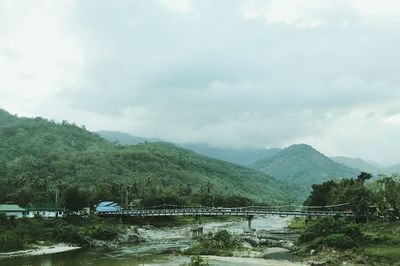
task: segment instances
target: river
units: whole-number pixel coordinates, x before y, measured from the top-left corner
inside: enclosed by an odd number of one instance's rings
[[[159,229],[139,229],[139,233],[146,238],[146,242],[135,244],[125,245],[115,249],[84,249],[63,253],[48,255],[17,258],[0,261],[0,265],[8,266],[23,265],[35,265],[48,266],[63,265],[67,266],[82,265],[118,266],[161,265],[165,266],[174,265],[181,265],[190,261],[190,257],[178,255],[178,251],[189,246],[193,241],[189,236],[189,227],[179,227]],[[215,257],[209,256],[206,258],[210,265],[219,265],[224,266],[233,265],[280,265],[284,266],[303,265],[289,261],[294,257],[289,253],[278,249],[275,255],[275,249],[270,248],[271,259],[255,258],[233,258]],[[257,230],[282,230],[287,224],[290,219],[276,216],[267,216],[254,219],[252,223],[252,227]],[[243,221],[227,222],[216,222],[203,224],[205,233],[223,228],[235,233],[242,233],[248,222],[244,220]]]

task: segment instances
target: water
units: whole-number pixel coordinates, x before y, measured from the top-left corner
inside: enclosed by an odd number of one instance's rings
[[[189,256],[181,256],[177,253],[182,249],[190,246],[193,240],[189,238],[189,227],[174,227],[176,228],[154,229],[150,230],[140,229],[140,234],[144,236],[147,241],[142,243],[127,245],[114,249],[94,249],[78,250],[64,253],[40,256],[26,257],[0,261],[0,265],[9,266],[13,265],[68,266],[80,265],[121,266],[156,265],[180,265],[190,261]],[[261,217],[253,220],[252,227],[257,230],[282,230],[290,219],[273,216],[269,217]],[[247,259],[243,258],[232,261],[226,261],[215,258],[209,258],[210,265],[293,265],[282,261],[282,264],[278,262],[270,261],[273,264],[267,264],[269,260],[259,259]],[[214,231],[220,229],[226,229],[232,232],[241,233],[247,225],[247,220],[233,222],[218,222],[203,224],[205,232]],[[277,259],[286,259],[284,258],[274,258]]]

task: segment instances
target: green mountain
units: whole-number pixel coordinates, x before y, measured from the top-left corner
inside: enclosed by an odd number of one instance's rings
[[[351,178],[356,177],[359,173],[359,171],[340,164],[327,157],[310,146],[305,144],[297,144],[289,147],[274,155],[258,161],[254,165],[255,169],[260,170],[281,180],[309,189],[311,189],[311,185],[315,183],[321,183],[330,179],[345,177]]]
[[[261,172],[237,165],[203,156],[189,150],[178,147],[172,144],[160,142],[139,144],[134,146],[124,146],[110,142],[82,127],[78,127],[65,121],[58,123],[41,118],[20,118],[13,116],[2,110],[0,116],[0,202],[9,201],[24,202],[28,200],[52,200],[56,191],[65,191],[69,186],[77,185],[91,195],[91,199],[113,199],[122,202],[128,190],[130,199],[147,198],[156,198],[162,194],[174,195],[180,198],[188,197],[202,190],[216,195],[227,194],[239,195],[266,202],[282,202],[298,198],[299,193],[292,187]]]

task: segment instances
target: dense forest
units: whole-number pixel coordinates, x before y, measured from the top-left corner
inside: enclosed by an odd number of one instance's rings
[[[71,210],[103,200],[115,200],[123,205],[130,203],[139,206],[151,206],[163,204],[192,204],[233,206],[257,203],[275,203],[299,200],[302,192],[263,173],[240,166],[203,156],[189,150],[180,148],[172,144],[161,142],[140,144],[132,146],[125,146],[110,142],[95,134],[66,121],[59,123],[41,118],[19,118],[0,109],[0,202],[15,202],[23,206],[32,201],[54,201],[56,197],[66,204]]]

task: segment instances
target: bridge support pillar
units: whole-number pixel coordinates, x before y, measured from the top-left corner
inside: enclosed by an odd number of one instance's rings
[[[256,230],[254,229],[252,229],[251,223],[254,217],[254,215],[248,215],[246,216],[247,222],[247,228],[245,228],[245,233],[250,233]]]
[[[203,237],[203,227],[200,226],[200,217],[201,216],[197,215],[192,216],[194,217],[195,223],[191,229],[192,237],[193,238],[199,238]]]

